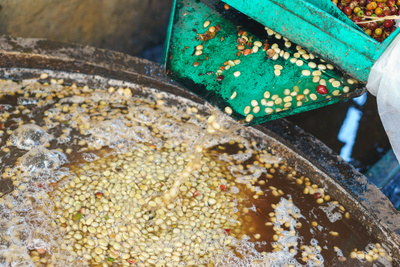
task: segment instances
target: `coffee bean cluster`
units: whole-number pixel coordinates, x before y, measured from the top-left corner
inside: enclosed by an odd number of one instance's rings
[[[365,17],[374,17],[381,18],[400,15],[400,12],[398,7],[400,4],[400,0],[332,0],[332,2],[354,22],[360,26],[366,33],[374,39],[379,42],[383,42],[390,34],[396,30],[395,23],[393,19],[384,19],[377,21],[372,21],[368,23],[362,23],[371,19]]]

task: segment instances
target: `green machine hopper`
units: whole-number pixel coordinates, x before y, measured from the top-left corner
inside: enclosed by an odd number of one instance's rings
[[[332,104],[360,95],[364,92],[370,69],[378,58],[398,34],[399,28],[382,43],[377,42],[366,34],[328,0],[264,0],[260,1],[228,0],[175,0],[170,22],[164,57],[167,73],[174,80],[235,118],[247,124],[256,124]]]

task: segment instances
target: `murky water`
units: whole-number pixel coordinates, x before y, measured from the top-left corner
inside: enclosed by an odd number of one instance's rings
[[[340,203],[312,182],[316,177],[305,177],[267,149],[268,144],[258,144],[249,137],[245,130],[223,114],[216,113],[218,125],[212,124],[217,131],[207,131],[207,116],[216,111],[201,112],[197,106],[183,101],[171,103],[168,95],[149,90],[149,96],[144,98],[134,95],[134,88],[109,88],[105,90],[76,86],[64,86],[61,80],[42,78],[49,83],[1,81],[2,102],[1,125],[2,143],[0,155],[3,180],[6,187],[0,199],[0,243],[0,261],[6,266],[159,266],[292,266],[344,266],[387,266],[391,264],[388,249],[382,247],[374,237],[366,235],[367,230],[357,223]],[[166,202],[162,200],[197,154],[199,166],[188,171],[186,179],[179,183],[171,201]],[[201,139],[201,153],[195,149],[198,145]]]

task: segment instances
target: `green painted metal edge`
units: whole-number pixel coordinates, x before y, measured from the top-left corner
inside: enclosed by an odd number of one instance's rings
[[[363,33],[308,2],[303,0],[266,0],[254,1],[232,0],[222,0],[227,4],[275,31],[283,35],[314,53],[319,55],[338,66],[346,72],[357,79],[365,83],[367,82],[369,73],[371,68],[374,63],[383,52],[400,30],[398,29],[386,40],[381,44]]]
[[[377,55],[378,53],[377,58],[382,54],[395,38],[396,38],[400,31],[400,28],[397,28],[392,34],[388,36],[380,46],[379,53],[378,51]]]
[[[164,44],[163,54],[161,64],[164,65],[166,64],[167,60],[170,43],[171,39],[170,37],[172,34],[173,24],[176,11],[177,0],[174,0],[172,7],[171,12],[169,23],[167,31],[167,37]]]

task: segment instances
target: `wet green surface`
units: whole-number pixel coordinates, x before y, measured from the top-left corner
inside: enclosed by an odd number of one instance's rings
[[[319,67],[311,68],[308,63],[312,62],[326,66],[327,63],[317,58],[309,59],[302,57],[296,59],[295,54],[299,52],[298,47],[292,42],[289,48],[283,37],[277,39],[275,34],[269,35],[262,25],[249,19],[233,9],[226,10],[223,3],[219,1],[199,1],[177,0],[166,63],[168,75],[186,88],[207,100],[224,111],[226,107],[231,107],[233,111],[232,116],[242,122],[251,113],[255,117],[249,124],[255,124],[310,110],[338,102],[357,95],[363,91],[356,84],[350,85],[347,81],[348,77],[343,77],[343,73],[335,69],[322,69],[320,77],[326,81],[328,91],[327,95],[317,93],[316,88],[319,83],[313,81],[313,75],[306,76],[303,71],[316,71]],[[255,41],[261,41],[263,45],[254,53],[238,55],[238,37],[244,37],[237,34],[240,30],[248,32],[247,38],[253,42],[246,42],[245,49],[252,49]],[[277,59],[268,57],[266,51],[276,46],[280,49],[274,51],[284,50]],[[208,30],[212,26],[221,28],[213,37]],[[195,56],[196,46],[203,45],[202,55]],[[278,66],[283,66],[279,77],[273,72]],[[341,82],[339,87],[333,87],[331,79]],[[222,67],[226,68],[228,60],[231,63],[229,69],[217,72]],[[284,59],[283,52],[289,53],[289,59]],[[349,93],[343,93],[344,86],[348,86]],[[250,113],[245,113],[245,108],[252,109]],[[214,37],[206,41],[203,34],[208,34],[206,38]],[[237,95],[234,99],[230,98],[235,91]],[[210,22],[209,26],[203,27],[206,21]],[[240,72],[240,76],[235,77],[234,72]],[[240,60],[240,64],[234,64],[235,60]],[[293,60],[301,61],[298,66]],[[194,66],[194,62],[198,62],[199,66]],[[268,42],[268,49],[263,49]]]

